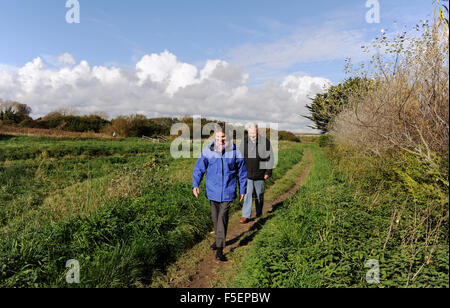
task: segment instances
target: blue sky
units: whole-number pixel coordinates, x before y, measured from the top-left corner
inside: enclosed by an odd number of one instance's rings
[[[77,66],[83,59],[91,66],[116,67],[122,69],[135,69],[137,64],[145,55],[160,54],[166,50],[177,58],[178,62],[195,66],[200,71],[209,60],[221,60],[241,70],[242,74],[248,74],[245,84],[251,91],[271,81],[280,85],[288,75],[318,77],[337,83],[345,77],[343,70],[345,56],[359,60],[363,58],[358,48],[379,34],[381,29],[397,31],[403,26],[412,26],[421,18],[431,17],[433,0],[379,0],[381,23],[373,24],[366,23],[366,0],[326,1],[309,1],[229,0],[153,1],[79,0],[81,24],[67,24],[65,18],[66,13],[65,0],[0,0],[0,69],[12,71],[17,70],[38,57],[42,59],[47,69],[61,70],[56,59],[64,53],[71,54]],[[40,109],[38,103],[29,96],[14,94],[14,90],[2,90],[0,97],[9,95],[8,99],[15,98],[28,99],[34,110]],[[70,104],[70,100],[66,100],[64,104]]]

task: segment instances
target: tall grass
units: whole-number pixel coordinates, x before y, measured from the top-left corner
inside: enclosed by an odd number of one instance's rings
[[[180,168],[185,172],[192,169],[195,159],[176,161],[170,157],[168,145],[147,144],[135,139],[120,141],[125,146],[92,142],[92,148],[105,148],[113,151],[113,156],[104,156],[97,152],[90,155],[69,157],[59,159],[48,157],[7,162],[1,167],[2,177],[1,189],[9,193],[1,208],[6,210],[4,216],[3,238],[0,242],[0,287],[68,287],[65,278],[65,262],[70,259],[79,260],[81,267],[81,282],[80,287],[133,287],[149,283],[155,270],[162,270],[182,252],[201,240],[212,229],[209,203],[203,195],[199,200],[192,197],[191,178],[178,176]],[[279,166],[274,172],[275,179],[280,177],[302,157],[301,144],[283,143]],[[34,148],[57,148],[63,145],[73,152],[70,146],[78,148],[83,141],[64,141],[60,144],[54,144],[52,140],[42,139],[38,141],[22,137],[14,140],[16,150],[23,146]],[[36,201],[29,203],[17,196],[27,192]],[[232,207],[235,211],[241,207],[235,202]],[[133,145],[139,151],[133,156]]]
[[[439,24],[430,25],[425,20],[411,32],[400,33],[394,37],[386,33],[375,39],[371,48],[366,46],[366,51],[372,53],[372,61],[366,66],[360,68],[360,74],[373,78],[376,82],[376,87],[350,98],[349,107],[336,117],[333,124],[332,131],[336,145],[329,152],[348,183],[355,183],[358,196],[366,196],[366,202],[373,208],[378,208],[389,201],[386,215],[390,217],[383,246],[384,250],[394,244],[395,249],[402,250],[408,267],[402,271],[406,277],[406,286],[417,284],[426,269],[440,257],[440,247],[448,244],[449,212],[449,63],[448,27]]]
[[[403,242],[403,230],[389,231],[392,220],[391,201],[408,202],[408,196],[399,195],[394,191],[387,191],[384,200],[375,206],[368,202],[370,196],[357,191],[358,184],[350,185],[346,182],[345,176],[339,172],[321,150],[317,148],[312,148],[314,163],[309,177],[293,198],[282,207],[257,235],[239,274],[231,285],[235,287],[294,287],[406,287],[448,287],[449,264],[448,259],[449,247],[448,238],[435,244],[433,258],[427,259],[426,250],[418,250],[412,257],[409,242]],[[368,269],[365,264],[372,258],[380,263],[380,284],[370,284],[365,280]],[[427,244],[418,240],[420,246]]]

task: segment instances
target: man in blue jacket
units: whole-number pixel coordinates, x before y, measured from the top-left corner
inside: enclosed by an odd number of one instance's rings
[[[226,245],[226,237],[228,224],[230,204],[237,198],[236,192],[237,184],[239,180],[240,202],[244,199],[247,189],[247,172],[244,159],[239,149],[227,136],[225,129],[225,123],[218,123],[215,128],[215,139],[209,146],[204,149],[193,170],[193,193],[198,199],[199,193],[199,186],[206,172],[206,196],[210,201],[212,218],[214,225],[216,237],[216,241],[211,247],[212,250],[216,250],[216,259],[222,261],[226,261],[223,251]]]

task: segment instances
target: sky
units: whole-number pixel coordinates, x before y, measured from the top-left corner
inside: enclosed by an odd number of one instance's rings
[[[374,6],[366,7],[367,0],[280,1],[258,0],[220,0],[162,1],[72,0],[79,3],[79,23],[67,23],[66,15],[73,7],[66,8],[66,0],[0,0],[0,99],[13,100],[30,105],[34,119],[62,107],[72,107],[83,113],[103,111],[111,117],[139,113],[149,117],[195,115],[238,123],[254,122],[277,123],[280,128],[298,132],[315,132],[307,127],[313,123],[301,116],[309,114],[306,107],[311,97],[348,77],[344,74],[345,58],[351,58],[353,62],[364,61],[367,56],[361,52],[361,46],[367,44],[384,29],[393,32],[415,25],[420,19],[431,18],[433,10],[433,0],[369,0],[379,4],[380,23],[367,23],[366,15]]]

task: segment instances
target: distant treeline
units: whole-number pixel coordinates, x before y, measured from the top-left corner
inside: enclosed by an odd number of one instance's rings
[[[74,132],[85,133],[89,132],[96,133],[102,133],[110,136],[114,135],[120,137],[163,136],[167,136],[171,135],[171,129],[174,124],[179,123],[185,123],[190,129],[190,136],[193,137],[193,118],[186,116],[180,119],[168,117],[156,118],[147,118],[146,116],[138,114],[125,116],[119,116],[111,120],[108,119],[107,115],[100,112],[88,115],[78,115],[75,110],[68,108],[63,108],[52,112],[43,117],[35,119],[30,118],[31,108],[25,104],[17,103],[19,102],[3,101],[0,98],[0,126],[5,125],[28,128],[60,130],[70,132]],[[278,131],[279,140],[300,142],[300,139],[293,133],[286,131]],[[206,124],[217,122],[216,120],[210,120],[201,118],[201,125],[203,128]]]

